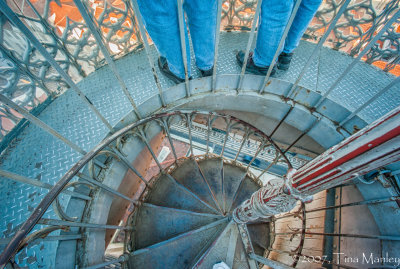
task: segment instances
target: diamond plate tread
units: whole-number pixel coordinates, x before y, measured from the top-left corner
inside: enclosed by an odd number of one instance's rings
[[[28,125],[1,156],[0,168],[5,170],[53,184],[79,159],[80,155],[59,141],[33,125]],[[109,132],[104,125],[83,102],[73,90],[68,90],[54,101],[40,114],[39,118],[69,139],[87,151],[94,147]],[[116,123],[132,109],[130,104],[120,88],[108,66],[103,66],[78,83],[80,88],[112,125]],[[11,237],[20,224],[25,220],[47,191],[33,187],[3,179],[0,182],[0,193],[3,202],[0,206],[2,217],[0,224],[0,237]],[[394,77],[369,65],[360,63],[352,70],[331,94],[329,98],[353,111],[360,105],[390,82]],[[136,102],[140,104],[158,91],[144,50],[135,53],[131,53],[115,62],[120,74]],[[327,48],[322,48],[299,84],[315,91],[325,92],[351,61],[351,57]],[[231,33],[221,33],[217,70],[218,74],[240,73],[240,69],[235,61],[235,52],[246,47],[248,33]],[[397,85],[381,96],[373,103],[360,112],[359,116],[368,122],[371,122],[400,104],[400,85]],[[302,41],[296,50],[291,66],[287,72],[278,71],[277,78],[294,82],[301,70],[315,45]],[[55,257],[55,247],[43,247],[35,246],[28,248],[25,259],[19,266],[28,266],[26,260],[30,257]],[[167,89],[174,84],[159,73],[156,67],[163,90]],[[47,261],[38,260],[35,264],[29,264],[30,268],[49,267]],[[193,77],[198,77],[199,73],[195,67],[194,55],[191,53],[191,68]],[[156,50],[153,45],[151,57],[155,63],[157,59]],[[45,217],[56,217],[50,207]],[[68,201],[68,197],[62,197],[64,206]]]
[[[373,66],[363,63],[358,63],[349,74],[347,74],[342,82],[333,90],[329,96],[330,99],[353,111],[380,90],[390,83],[396,77]],[[353,58],[341,52],[336,51],[326,47],[322,47],[318,52],[299,84],[301,86],[317,92],[324,93],[335,81],[342,73],[348,65],[352,62]],[[246,49],[248,33],[233,33],[221,33],[220,40],[217,65],[217,74],[237,74],[241,71],[236,61],[235,55],[237,51]],[[367,122],[375,120],[396,107],[400,104],[400,84],[393,87],[367,107],[359,113],[359,116]],[[274,77],[294,83],[312,52],[316,44],[304,41],[301,41],[299,46],[295,51],[289,70],[285,72],[279,69]]]
[[[146,204],[143,204],[140,208],[137,214],[135,228],[135,248],[140,249],[174,237],[178,235],[201,227],[217,220],[221,218],[221,216],[200,214],[188,211],[178,210]]]

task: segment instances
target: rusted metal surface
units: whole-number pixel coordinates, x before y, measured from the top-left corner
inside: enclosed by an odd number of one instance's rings
[[[251,242],[250,235],[246,225],[242,224],[238,224],[237,227],[239,231],[240,236],[244,246],[245,251],[248,256],[247,260],[249,265],[250,269],[255,269],[257,268],[257,264],[253,258],[251,258],[251,255],[255,253],[254,252],[253,246]]]
[[[295,250],[293,250],[297,253],[294,255],[299,256],[303,253],[302,252],[304,246],[306,227],[306,213],[305,204],[302,202],[298,212],[297,213],[296,217],[300,218],[302,223],[301,234],[301,236],[299,244]],[[298,262],[298,259],[294,259],[294,260],[291,266],[295,268]]]

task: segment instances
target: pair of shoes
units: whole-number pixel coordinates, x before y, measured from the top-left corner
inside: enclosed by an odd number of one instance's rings
[[[293,55],[293,51],[292,53],[287,53],[283,52],[279,55],[278,60],[277,68],[285,71],[289,69],[290,63]]]
[[[158,65],[161,71],[165,76],[173,81],[177,84],[181,83],[185,81],[185,79],[182,79],[177,76],[171,71],[170,71],[167,60],[165,57],[160,56],[158,59]]]
[[[262,67],[256,66],[253,60],[253,52],[250,52],[249,55],[247,62],[246,69],[246,71],[259,75],[266,75],[268,71],[269,67],[270,66],[264,67]],[[244,61],[245,53],[244,51],[240,51],[236,53],[236,58],[239,65],[242,66]],[[271,72],[271,76],[275,74],[276,70],[275,66],[274,66]]]
[[[202,77],[212,76],[213,74],[213,67],[210,68],[212,69],[206,70],[199,69],[200,72]]]

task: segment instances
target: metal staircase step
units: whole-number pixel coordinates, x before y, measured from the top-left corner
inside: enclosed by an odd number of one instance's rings
[[[232,204],[231,209],[232,210],[241,204],[245,200],[250,198],[252,194],[262,187],[262,186],[258,184],[248,177],[246,176],[241,183],[235,196],[234,200]]]
[[[203,176],[200,171],[198,165],[195,160],[191,159],[187,159],[184,163],[180,164],[179,168],[172,172],[171,176],[172,175],[176,180],[195,194],[203,201],[212,207],[218,210],[218,206],[215,201],[210,187],[208,182]]]
[[[235,225],[232,221],[226,227],[210,246],[196,262],[192,268],[212,268],[213,265],[219,262],[226,260],[232,231],[234,231]]]
[[[170,239],[133,252],[129,259],[128,264],[129,268],[141,268],[156,269],[160,268],[164,269],[173,268],[188,268],[201,250],[207,248],[207,245],[223,230],[227,223],[228,219],[225,218],[204,226],[195,230],[190,231]]]
[[[219,159],[207,159],[199,161],[198,162],[201,174],[202,174],[209,184],[213,193],[214,193],[215,197],[220,208],[223,210],[224,201],[222,184],[223,176],[223,163],[221,158],[217,158]]]
[[[242,180],[246,174],[246,170],[244,168],[231,165],[224,163],[223,167],[223,171],[224,175],[223,184],[225,199],[225,205],[226,203],[225,212],[229,212],[232,204]]]
[[[195,212],[206,213],[216,213],[214,211],[202,203],[191,193],[182,187],[173,179],[168,175],[161,175],[154,186],[149,195],[146,199],[146,202],[156,205],[173,208],[187,210]]]
[[[231,220],[224,228],[224,229],[219,232],[215,237],[211,238],[207,245],[201,250],[192,262],[192,266],[189,267],[193,269],[195,268],[199,268],[199,264],[201,264],[204,259],[210,252],[221,237],[225,234],[227,230],[229,230],[233,222]]]
[[[181,234],[208,224],[222,218],[222,216],[218,215],[199,213],[183,210],[171,208],[163,207],[145,203],[139,209],[135,219],[136,220],[135,227],[135,248],[140,249],[166,240]]]

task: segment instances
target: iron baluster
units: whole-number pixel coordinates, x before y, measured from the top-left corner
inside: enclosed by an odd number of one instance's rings
[[[244,75],[246,70],[248,58],[255,34],[255,30],[257,23],[258,25],[260,11],[261,9],[262,1],[264,0],[258,0],[254,17],[253,23],[251,29],[250,35],[248,40],[244,59],[240,75],[237,89],[237,93],[238,93],[242,90]]]
[[[90,16],[81,0],[74,0],[74,2],[86,24],[88,26],[96,41],[96,42],[105,58],[109,66],[117,80],[122,90],[128,99],[131,104],[134,111],[138,118],[140,119],[142,118],[133,99],[133,98],[129,92],[127,87],[118,70],[113,59],[112,59],[108,50],[105,45],[103,39],[94,23],[95,20]]]
[[[251,165],[257,158],[259,154],[266,146],[266,142],[265,140],[261,142],[260,143],[260,144],[256,152],[251,160],[248,164],[246,168],[246,170],[249,170],[251,166]]]
[[[183,6],[183,0],[177,0],[178,17],[179,25],[180,37],[181,45],[182,59],[184,67],[185,75],[185,81],[186,97],[190,97],[191,96],[189,80],[188,72],[188,68],[190,68],[191,67],[187,65],[187,58],[188,56],[186,52],[185,27],[184,17]]]
[[[192,130],[192,118],[194,114],[184,114],[188,129],[189,138],[190,154],[192,158],[194,156],[193,147]]]
[[[218,49],[220,37],[221,14],[222,6],[222,0],[218,0],[217,3],[217,11],[216,28],[216,32],[214,50],[214,61],[213,66],[212,83],[211,88],[212,92],[215,92],[216,88],[216,79],[217,69]]]
[[[227,118],[227,126],[225,132],[226,132],[223,145],[220,155],[222,158],[224,153],[225,148],[229,135],[229,134],[231,127],[231,118],[229,115]]]
[[[49,189],[53,188],[53,185],[33,179],[4,170],[0,170],[0,176],[19,182],[42,188]],[[90,201],[92,198],[86,195],[79,193],[73,191],[63,190],[63,193],[71,196],[74,197]]]
[[[145,183],[146,186],[149,187],[149,185],[148,181],[144,179],[144,178],[138,170],[133,167],[123,154],[120,153],[118,149],[112,148],[110,149],[115,153],[125,166],[129,169],[141,179],[143,183]]]
[[[276,155],[275,159],[271,162],[270,163],[260,174],[257,178],[258,181],[270,168],[278,162],[280,156],[279,156],[278,152],[275,153]]]
[[[339,123],[339,127],[341,127],[354,117],[354,116],[369,105],[373,102],[380,96],[386,92],[394,86],[400,82],[400,77],[397,77],[397,78],[391,81],[388,85],[383,88],[373,96],[366,102],[364,103],[359,107],[343,120]]]
[[[274,129],[269,136],[270,137],[272,138],[275,133],[279,128],[281,125],[285,120],[289,114],[290,114],[294,107],[294,105],[295,104],[291,103],[289,108],[287,112],[285,113],[284,117],[280,120],[278,124]]]
[[[145,29],[143,23],[143,19],[140,12],[137,2],[137,0],[131,0],[134,11],[136,15],[136,19],[138,23],[139,27],[140,36],[142,37],[143,43],[145,47],[146,56],[147,56],[153,75],[157,88],[159,92],[160,100],[164,108],[166,105],[165,100],[159,78],[155,68],[155,65],[150,52],[150,47],[147,38]]]
[[[368,44],[359,54],[347,67],[345,70],[323,95],[318,101],[314,107],[317,109],[327,97],[331,92],[334,88],[335,89],[342,80],[350,71],[355,65],[361,61],[361,59],[372,47],[381,37],[392,25],[400,16],[400,11],[399,9],[392,17],[383,27],[376,35]]]
[[[51,236],[47,236],[44,238],[38,238],[32,241],[32,243],[38,241],[61,241],[74,240],[78,240],[82,239],[82,235],[80,234],[70,234],[72,235],[67,235]],[[0,238],[0,245],[3,245],[8,244],[11,240],[11,238]]]
[[[244,135],[243,135],[241,144],[238,150],[237,151],[236,155],[234,159],[235,163],[236,162],[239,155],[241,151],[243,146],[247,140],[247,139],[249,139],[250,133],[250,132],[249,128],[246,128]],[[251,140],[248,140],[249,141]]]
[[[319,123],[321,119],[320,117],[316,117],[308,128],[299,135],[284,151],[284,155],[287,152],[299,141],[315,127],[317,123]]]
[[[206,156],[210,155],[209,154],[209,144],[210,140],[211,124],[212,124],[211,121],[211,113],[209,113],[207,117],[207,131],[206,148]]]
[[[7,59],[11,61],[19,70],[22,73],[31,79],[39,85],[48,96],[48,98],[54,98],[55,96],[54,92],[53,92],[44,84],[42,80],[39,79],[15,57],[10,52],[7,48],[5,48],[3,44],[0,44],[0,49],[1,51]]]
[[[302,0],[297,0],[293,8],[291,15],[285,28],[274,56],[270,64],[266,75],[263,83],[260,88],[259,93],[259,95],[263,93],[266,87],[270,77],[272,71],[275,65],[275,63],[279,55],[284,44],[285,40],[293,22],[298,10]]]
[[[29,121],[37,126],[54,137],[60,140],[76,151],[83,155],[87,154],[88,153],[71,141],[63,136],[51,127],[30,113],[24,108],[20,106],[19,106],[11,100],[6,97],[2,94],[0,94],[0,102],[1,102],[13,109],[22,115]],[[95,161],[96,165],[100,166],[100,167],[104,168],[104,165],[97,161]]]
[[[172,138],[170,133],[169,126],[168,122],[164,119],[166,118],[161,118],[161,122],[160,120],[162,126],[165,131],[170,145],[176,162],[178,159],[175,148],[173,144]]]
[[[132,230],[133,228],[129,226],[108,225],[90,223],[76,222],[53,219],[41,218],[38,222],[38,224],[47,225],[61,226],[74,227],[90,228],[103,229],[111,229],[128,230]]]
[[[322,46],[336,25],[337,22],[343,13],[345,12],[348,5],[351,1],[352,0],[345,0],[335,17],[330,24],[330,25],[323,35],[320,39],[317,45],[315,46],[311,55],[302,69],[298,77],[286,96],[290,98],[294,91],[297,87],[303,76],[308,68],[311,64],[315,56]]]
[[[139,136],[143,142],[144,142],[146,146],[153,158],[155,162],[159,168],[161,173],[165,173],[162,171],[164,171],[161,165],[158,160],[158,159],[149,143],[145,133],[141,127],[139,130],[140,135]]]
[[[113,189],[102,183],[97,181],[98,180],[93,179],[86,175],[82,173],[77,173],[77,176],[83,180],[104,190],[114,195],[124,199],[134,204],[137,204],[138,202],[137,200],[129,198],[129,197]]]

